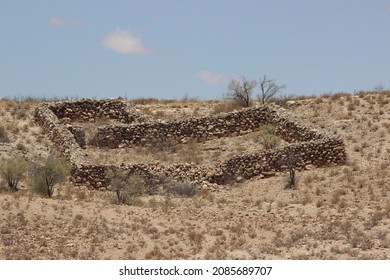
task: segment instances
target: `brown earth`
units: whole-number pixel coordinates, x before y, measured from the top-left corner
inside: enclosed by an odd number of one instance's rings
[[[265,179],[254,178],[246,182],[209,189],[201,189],[195,197],[179,197],[160,195],[143,197],[131,206],[112,204],[113,193],[90,190],[83,186],[75,187],[70,182],[56,187],[54,198],[44,198],[31,193],[27,179],[20,184],[20,191],[13,193],[7,191],[5,180],[0,180],[0,259],[390,259],[390,92],[362,93],[356,96],[340,94],[311,98],[288,100],[276,100],[274,106],[280,106],[302,121],[321,131],[340,136],[345,140],[348,159],[346,166],[331,166],[322,168],[297,171],[298,185],[293,189],[284,189],[288,174],[281,174]],[[3,99],[0,103],[0,126],[4,128],[10,141],[3,143],[0,139],[0,158],[4,159],[21,154],[31,162],[41,163],[53,148],[52,144],[32,119],[33,109],[40,104],[37,100],[28,100],[20,102]],[[138,161],[191,161],[197,163],[217,161],[235,154],[250,152],[254,143],[251,135],[221,139],[191,146],[179,147],[178,151],[164,151],[157,153],[142,147],[113,150],[87,149],[88,156],[99,162],[120,162],[136,156]],[[158,119],[165,120],[190,116],[203,116],[228,109],[222,101],[206,102],[191,100],[179,100],[171,102],[134,102],[137,111]]]

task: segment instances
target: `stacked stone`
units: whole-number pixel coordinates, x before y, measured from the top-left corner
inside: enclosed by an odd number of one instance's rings
[[[59,119],[69,119],[70,121],[74,121],[95,122],[96,119],[103,118],[107,118],[117,120],[123,123],[130,123],[134,121],[134,117],[128,113],[128,108],[127,104],[120,99],[106,99],[102,100],[86,99],[82,99],[75,101],[66,101],[58,102],[49,105],[49,107]]]
[[[97,118],[102,117],[112,118],[125,122],[129,122],[135,118],[128,113],[127,105],[120,100],[99,100],[85,99],[80,101],[70,102],[60,102],[53,104],[45,104],[37,108],[35,112],[35,119],[62,153],[73,165],[72,176],[75,183],[89,185],[96,189],[107,188],[109,183],[106,174],[108,169],[122,169],[134,174],[141,176],[152,185],[156,184],[162,178],[167,177],[180,181],[192,181],[200,184],[206,182],[224,184],[257,176],[266,177],[287,169],[292,160],[294,165],[298,169],[309,165],[318,166],[333,164],[344,164],[346,160],[345,146],[341,139],[327,136],[320,133],[291,119],[288,115],[284,115],[268,107],[249,108],[236,112],[222,114],[210,117],[192,118],[181,121],[169,122],[152,122],[137,124],[99,127],[97,141],[99,146],[115,148],[128,145],[149,145],[152,140],[167,139],[177,143],[184,143],[190,140],[204,141],[221,137],[240,135],[258,130],[265,124],[270,124],[276,127],[276,131],[285,141],[292,143],[280,148],[251,154],[236,156],[214,166],[205,167],[188,164],[179,164],[163,165],[158,163],[150,164],[132,164],[125,166],[93,165],[85,159],[81,147],[85,146],[85,136],[83,128],[62,123],[59,119],[63,119],[93,121]]]
[[[344,164],[346,161],[346,156],[345,147],[341,139],[331,138],[325,138],[323,139],[295,144],[291,144],[277,149],[239,156],[235,156],[221,164],[222,173],[215,177],[215,182],[219,184],[222,178],[236,179],[240,177],[247,179],[257,176],[261,176],[265,177],[269,174],[286,170],[290,164],[295,168],[300,169],[310,165],[318,167],[333,164]]]
[[[245,109],[241,111],[209,117],[195,118],[191,118],[180,121],[173,121],[164,123],[156,122],[128,125],[112,125],[99,127],[96,137],[98,146],[103,147],[115,148],[134,145],[149,145],[155,139],[168,139],[175,144],[180,143],[185,143],[192,139],[201,142],[223,137],[242,135],[258,130],[264,125],[269,124],[275,126],[277,134],[281,136],[286,142],[299,142],[323,138],[321,134],[307,127],[279,115],[276,111],[264,106],[262,107]]]
[[[77,163],[79,159],[81,159],[83,154],[81,150],[80,146],[76,141],[74,136],[67,128],[67,127],[61,124],[56,116],[47,105],[39,106],[35,111],[34,116],[35,120],[43,129],[48,135],[50,139],[60,151],[63,155],[73,163]]]

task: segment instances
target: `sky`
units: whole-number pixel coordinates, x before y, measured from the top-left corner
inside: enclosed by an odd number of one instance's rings
[[[0,97],[22,98],[27,97],[68,98],[151,98],[167,99],[188,97],[203,99],[219,99],[226,92],[229,80],[244,78],[258,80],[264,75],[285,87],[280,96],[346,92],[353,93],[360,90],[371,90],[377,87],[390,88],[390,0],[179,0],[26,0],[0,0]]]

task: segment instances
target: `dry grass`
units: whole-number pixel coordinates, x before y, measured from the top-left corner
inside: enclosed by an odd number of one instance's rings
[[[292,98],[272,101],[288,109],[295,116],[326,133],[339,135],[346,143],[348,162],[344,167],[329,166],[325,168],[297,171],[298,186],[291,190],[284,189],[285,173],[266,179],[254,179],[239,184],[220,186],[200,186],[195,196],[188,197],[177,194],[144,196],[134,206],[114,205],[110,203],[111,193],[89,190],[84,187],[75,187],[69,183],[57,187],[52,200],[36,196],[29,191],[29,181],[21,182],[21,191],[12,194],[0,186],[0,259],[390,259],[390,237],[388,233],[390,205],[390,188],[387,182],[390,177],[390,121],[390,92],[361,92],[356,96],[343,93],[315,98]],[[252,152],[253,141],[249,135],[178,146],[176,151],[145,148],[98,151],[93,149],[87,150],[91,160],[120,162],[130,155],[135,160],[134,156],[138,154],[141,160],[176,162],[184,161],[207,165],[235,153]],[[20,101],[1,99],[0,104],[0,122],[10,141],[0,143],[0,158],[20,155],[32,162],[47,157],[51,144],[31,119],[31,112],[38,103],[30,100],[27,105]],[[204,116],[227,110],[222,102],[204,102],[197,100],[156,101],[152,99],[134,101],[136,108],[152,117],[166,120],[198,114]]]

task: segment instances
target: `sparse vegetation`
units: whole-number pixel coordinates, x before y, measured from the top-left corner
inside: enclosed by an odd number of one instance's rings
[[[69,175],[70,171],[70,166],[68,162],[63,159],[53,156],[49,156],[45,162],[43,166],[38,167],[34,170],[33,175],[31,182],[31,190],[34,192],[44,196],[51,197],[53,196],[54,190],[55,185],[59,183],[64,182]]]
[[[0,165],[0,176],[6,181],[8,186],[11,191],[15,192],[18,190],[18,186],[19,182],[23,179],[28,168],[28,162],[23,158],[19,156],[13,158],[4,160]]]
[[[235,79],[230,80],[230,81],[228,85],[228,91],[225,96],[226,99],[235,101],[238,104],[244,107],[250,107],[252,102],[252,99],[253,91],[257,84],[255,80],[248,80],[244,77],[243,76],[238,80],[233,80]]]
[[[169,182],[165,184],[164,188],[167,193],[170,194],[181,196],[185,196],[189,197],[194,196],[197,194],[197,188],[195,184],[188,182],[179,182],[169,181]]]
[[[0,259],[112,259],[193,259],[284,259],[288,256],[292,259],[389,259],[390,238],[388,232],[390,205],[390,187],[385,183],[390,174],[390,148],[387,140],[390,130],[389,119],[390,91],[368,92],[353,95],[344,93],[308,98],[271,98],[266,102],[281,104],[293,115],[324,132],[340,136],[346,144],[348,160],[345,166],[327,166],[319,169],[314,166],[297,166],[295,170],[299,181],[293,191],[284,189],[290,175],[288,166],[283,173],[263,179],[254,178],[250,180],[223,186],[198,182],[196,195],[192,196],[196,186],[187,183],[170,184],[153,195],[132,197],[133,208],[119,202],[115,192],[115,204],[107,203],[114,193],[95,190],[86,186],[75,187],[71,182],[55,185],[53,199],[48,200],[25,190],[30,184],[27,170],[18,185],[19,192],[3,191],[9,188],[6,180],[0,179]],[[202,143],[190,142],[177,144],[177,152],[171,153],[169,148],[162,151],[148,146],[135,149],[99,149],[87,145],[85,151],[91,161],[112,164],[136,162],[141,158],[147,163],[158,159],[166,164],[184,162],[189,166],[200,164],[205,165],[263,148],[255,131],[245,135],[236,135]],[[13,159],[18,156],[39,162],[46,158],[52,144],[31,118],[31,108],[18,101],[1,99],[0,104],[1,125],[11,142],[0,143],[0,157]],[[169,102],[145,100],[134,106],[142,112],[144,106],[159,118],[167,120],[189,116],[195,111],[201,116],[214,114],[215,106],[228,102],[176,101]],[[26,110],[20,115],[15,108]],[[144,188],[149,194],[149,182]]]
[[[0,126],[0,143],[6,143],[10,142],[10,140],[7,132],[4,126]]]
[[[129,174],[129,172],[125,170],[118,170],[109,172],[108,177],[110,180],[110,184],[113,191],[115,192],[116,196],[115,202],[121,204],[131,205],[142,195],[146,192],[146,185],[144,180],[140,177],[135,175]]]
[[[255,143],[259,143],[263,145],[267,150],[275,148],[281,141],[281,137],[276,134],[275,131],[275,127],[271,125],[265,125],[253,136],[253,140]]]
[[[264,104],[277,94],[283,89],[285,88],[285,85],[277,85],[274,80],[269,79],[265,74],[259,81],[259,85],[260,91],[258,97],[262,104]]]

